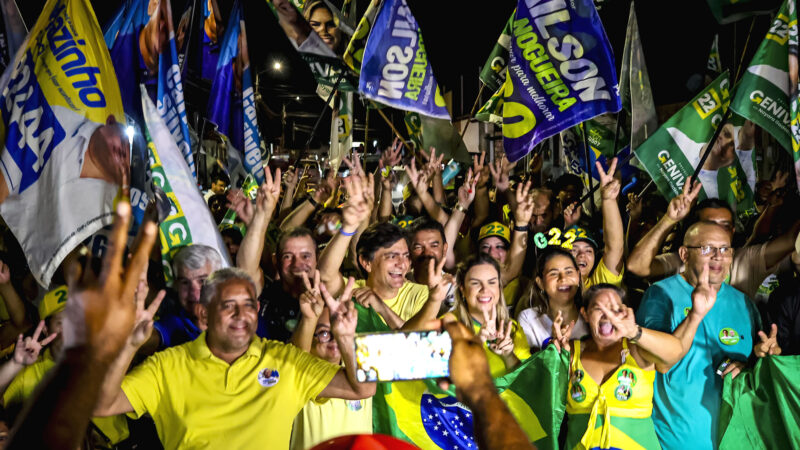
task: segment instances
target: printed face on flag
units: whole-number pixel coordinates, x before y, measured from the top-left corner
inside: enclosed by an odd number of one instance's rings
[[[325,3],[317,0],[309,0],[304,9],[303,16],[290,0],[272,0],[279,23],[290,40],[297,49],[335,58],[344,51],[340,48],[341,39],[334,36],[338,31],[331,33],[330,21],[334,20],[333,14]],[[309,22],[312,18],[316,26],[313,29]],[[317,31],[322,32],[321,36]]]

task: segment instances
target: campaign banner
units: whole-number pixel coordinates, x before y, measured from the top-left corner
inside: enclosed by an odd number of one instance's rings
[[[433,73],[418,24],[405,0],[386,0],[378,14],[364,52],[359,83],[359,91],[366,97],[377,102],[406,111],[414,111],[427,116],[449,120],[450,116]]]
[[[686,177],[691,176],[698,165],[716,128],[721,122],[731,100],[729,92],[729,75],[726,71],[665,123],[645,142],[636,151],[637,156],[654,181],[660,193],[668,200],[681,193]],[[701,198],[719,198],[728,202],[735,211],[742,212],[752,207],[753,195],[747,174],[739,160],[752,159],[752,149],[754,145],[754,127],[752,123],[743,125],[737,130],[734,121],[725,123],[697,177],[702,185]]]
[[[587,121],[560,134],[564,165],[568,172],[581,177],[585,186],[589,186],[589,175],[593,178],[595,183],[599,183],[600,177],[594,162],[600,162],[604,167],[608,167],[612,158],[616,156],[618,160],[617,171],[620,175],[623,186],[627,185],[639,171],[632,165],[630,160],[623,165],[621,161],[629,156],[631,147],[627,144],[628,134],[622,126],[617,137],[618,145],[622,142],[623,148],[614,148],[616,125],[616,120],[613,114],[606,114]],[[586,154],[583,137],[584,131],[587,136],[586,141],[589,145],[589,164],[590,172],[587,173]]]
[[[129,150],[121,126],[125,121],[117,79],[96,18],[88,0],[49,0],[17,55],[12,69],[6,71],[0,81],[0,111],[2,115],[0,163],[0,214],[20,244],[32,273],[39,284],[47,286],[66,255],[84,240],[112,221],[114,199],[121,185],[126,183],[129,176]]]
[[[333,100],[335,106],[333,110],[331,120],[330,145],[328,162],[332,170],[338,170],[340,164],[343,159],[349,152],[352,147],[353,138],[352,134],[353,118],[353,92],[337,92]]]
[[[15,0],[0,0],[0,14],[3,18],[0,22],[0,59],[0,73],[4,72],[12,63],[18,50],[23,44],[28,32],[16,3]]]
[[[731,104],[733,111],[757,124],[769,133],[787,150],[791,148],[790,127],[790,116],[791,112],[789,95],[790,91],[789,52],[790,26],[789,7],[794,8],[794,1],[785,1],[772,23],[765,37],[742,76]]]
[[[118,75],[123,104],[126,112],[140,122],[143,117],[142,105],[138,93],[140,83],[145,85],[151,98],[157,106],[163,120],[167,124],[174,139],[192,173],[196,177],[195,164],[191,149],[191,143],[183,94],[183,87],[177,55],[170,2],[166,0],[130,0],[121,7],[123,19],[119,28],[109,27],[105,39],[106,44],[111,43],[109,49],[114,67]],[[112,24],[118,23],[112,19]]]
[[[718,74],[723,71],[719,49],[719,35],[715,34],[709,54],[706,69],[714,73]]]
[[[519,0],[514,18],[507,77],[509,81],[505,85],[503,111],[503,144],[509,161],[518,161],[532,150],[542,140],[603,113],[620,111],[621,107],[614,61],[609,43],[593,3],[589,0],[579,0],[569,3],[549,1],[528,6],[526,0]]]
[[[503,120],[502,113],[503,101],[506,79],[503,83],[484,105],[476,112],[475,119],[480,121],[493,123],[497,125],[502,125]]]
[[[630,118],[630,145],[634,150],[658,129],[658,122],[642,45],[640,37],[634,2],[631,2],[620,74],[620,95],[622,103]]]
[[[242,162],[247,172],[253,175],[259,184],[264,182],[264,175],[261,154],[261,142],[257,122],[254,90],[252,82],[245,26],[241,2],[235,1],[223,40],[217,68],[209,97],[208,112],[208,119],[218,126],[218,131],[228,137],[236,151],[243,153]]]
[[[359,22],[351,39],[348,44],[343,55],[343,59],[346,65],[357,74],[360,74],[364,51],[367,41],[380,8],[381,0],[371,0],[366,11]]]
[[[153,181],[154,185],[162,190],[170,202],[170,211],[166,218],[159,224],[159,235],[164,274],[167,282],[171,283],[174,278],[171,265],[172,256],[183,246],[194,244],[203,244],[215,248],[222,258],[224,268],[230,265],[229,255],[209,209],[196,185],[194,177],[171,136],[169,129],[151,100],[144,86],[141,86],[140,94],[148,138],[148,150]]]
[[[479,76],[480,80],[492,91],[497,91],[503,84],[505,80],[507,71],[508,60],[511,42],[512,27],[514,19],[514,14],[513,12],[508,21],[504,27],[498,39],[482,69]]]
[[[405,112],[404,121],[408,135],[409,140],[415,149],[422,149],[422,131],[421,116],[415,112]]]
[[[342,58],[343,53],[352,31],[342,19],[341,13],[330,2],[319,0],[298,1],[294,0],[267,0],[268,5],[274,14],[287,37],[300,56],[306,61],[318,84],[317,94],[326,101],[335,85],[339,91],[355,92],[355,81]],[[336,26],[329,26],[331,22]]]

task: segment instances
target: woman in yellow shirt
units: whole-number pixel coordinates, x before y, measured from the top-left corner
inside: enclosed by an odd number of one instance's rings
[[[501,271],[497,262],[490,255],[478,254],[469,258],[459,266],[456,277],[455,314],[459,321],[472,328],[483,342],[489,360],[490,370],[493,377],[501,376],[512,370],[522,361],[531,356],[526,338],[520,326],[510,317],[504,301],[502,290]]]
[[[636,323],[633,310],[623,305],[624,291],[610,284],[598,284],[587,290],[584,296],[587,305],[581,309],[581,315],[590,328],[590,335],[582,340],[569,341],[572,324],[564,326],[562,314],[558,315],[553,324],[553,345],[571,350],[570,375],[567,398],[568,428],[566,449],[611,448],[627,449],[632,448],[660,449],[652,420],[653,398],[653,386],[656,366],[668,367],[678,362],[684,354],[681,341],[673,335],[639,327]]]

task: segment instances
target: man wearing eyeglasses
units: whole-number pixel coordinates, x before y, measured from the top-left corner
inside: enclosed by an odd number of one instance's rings
[[[645,292],[637,318],[640,326],[673,334],[682,341],[684,356],[676,365],[669,367],[657,366],[658,372],[655,387],[653,419],[660,442],[664,448],[713,449],[717,447],[718,416],[724,376],[730,373],[733,378],[743,369],[752,351],[761,327],[760,317],[753,303],[743,293],[724,282],[730,272],[734,251],[731,245],[731,234],[728,229],[714,222],[700,222],[694,224],[687,230],[679,254],[685,268],[683,273],[672,276],[654,284]],[[706,291],[710,309],[703,318],[703,311],[693,311],[693,292],[697,289]],[[718,376],[717,370],[725,361],[730,361]]]

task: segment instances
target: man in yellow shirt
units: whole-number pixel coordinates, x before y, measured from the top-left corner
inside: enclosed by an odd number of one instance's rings
[[[419,311],[428,299],[428,290],[427,286],[407,281],[406,275],[410,268],[410,255],[407,234],[397,226],[387,223],[379,223],[366,228],[357,240],[356,250],[358,266],[366,276],[366,280],[357,280],[355,294],[361,304],[369,302],[390,326],[397,328]],[[340,269],[352,240],[367,223],[371,215],[372,203],[368,200],[372,187],[360,176],[349,176],[346,181],[349,197],[342,210],[342,226],[320,255],[318,267],[322,281],[332,294],[337,295],[343,291],[345,284]],[[363,300],[367,298],[378,298],[379,302]]]
[[[335,311],[332,330],[345,362],[344,368],[319,359],[292,346],[255,337],[258,306],[255,285],[246,273],[238,269],[228,268],[213,273],[203,285],[200,302],[204,306],[199,318],[208,328],[194,341],[156,353],[124,377],[124,372],[134,354],[151,330],[152,313],[142,315],[127,343],[105,378],[95,413],[100,416],[126,413],[139,417],[146,413],[151,415],[164,448],[288,448],[292,420],[309,400],[317,398],[341,398],[355,400],[371,397],[375,391],[375,384],[359,384],[355,376],[354,333],[358,316],[349,301],[341,302],[342,307]]]

